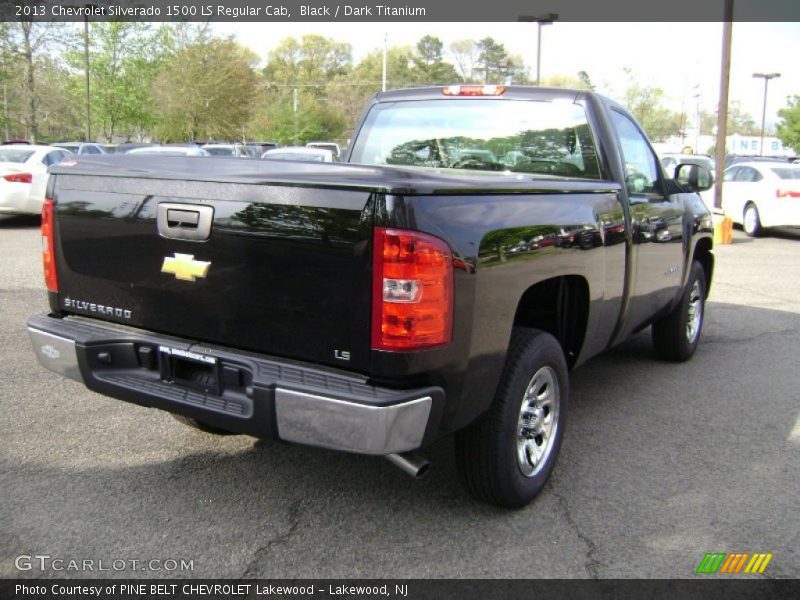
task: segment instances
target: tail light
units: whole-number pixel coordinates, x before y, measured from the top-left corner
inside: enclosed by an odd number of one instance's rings
[[[47,288],[50,292],[58,292],[58,286],[55,260],[54,241],[54,201],[50,199],[46,199],[43,205],[41,221],[42,253],[45,283]]]
[[[24,183],[32,183],[32,173],[13,173],[4,176],[4,179],[9,182]]]
[[[776,189],[776,197],[779,198],[789,197],[794,198],[800,198],[800,191],[780,189]]]
[[[418,350],[447,344],[451,341],[453,310],[453,272],[451,251],[442,240],[419,232],[398,229],[376,228],[374,234],[373,268],[372,333],[372,348],[378,350]]]
[[[506,91],[506,87],[502,85],[452,85],[443,88],[442,93],[447,96],[497,96],[501,95]]]

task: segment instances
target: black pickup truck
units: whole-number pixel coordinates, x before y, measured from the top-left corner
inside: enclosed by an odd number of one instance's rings
[[[366,108],[343,165],[177,157],[77,157],[52,168],[42,222],[44,268],[51,313],[30,318],[27,326],[39,363],[102,394],[171,412],[188,424],[210,432],[244,434],[385,457],[415,476],[429,466],[419,452],[437,439],[454,433],[460,475],[471,494],[487,502],[510,507],[524,506],[542,489],[555,463],[564,432],[569,394],[568,370],[651,325],[656,355],[679,362],[690,358],[698,344],[713,267],[711,216],[697,193],[710,185],[710,175],[700,167],[684,164],[667,177],[637,122],[617,103],[590,92],[508,86],[451,86],[378,93]]]

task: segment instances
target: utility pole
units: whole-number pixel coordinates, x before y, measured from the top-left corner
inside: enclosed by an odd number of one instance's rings
[[[84,56],[85,78],[85,99],[86,121],[86,141],[91,142],[91,122],[90,99],[89,61],[89,19],[88,15],[84,15]]]
[[[753,78],[764,78],[764,92],[762,112],[762,118],[760,142],[759,153],[760,157],[764,155],[764,146],[765,122],[767,99],[768,84],[770,80],[781,76],[781,73],[754,73]]]
[[[733,0],[725,0],[724,11],[723,40],[721,64],[720,90],[719,99],[715,161],[715,167],[714,206],[717,210],[722,208],[722,202],[723,173],[725,165],[729,87],[731,55],[732,28],[733,16]]]
[[[541,78],[541,55],[542,27],[547,25],[551,25],[558,19],[559,15],[554,13],[549,13],[538,16],[524,15],[518,16],[518,22],[533,22],[537,23],[537,53],[536,76],[536,80],[535,85],[539,86]]]
[[[385,33],[384,38],[383,52],[382,61],[382,91],[386,92],[387,86],[387,51],[388,35],[389,34]]]

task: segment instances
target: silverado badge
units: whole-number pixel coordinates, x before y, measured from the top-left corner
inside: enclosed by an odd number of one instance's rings
[[[199,261],[194,260],[194,255],[175,253],[173,257],[165,257],[162,265],[161,272],[170,274],[174,274],[177,279],[181,280],[194,282],[198,277],[206,278],[211,262]]]

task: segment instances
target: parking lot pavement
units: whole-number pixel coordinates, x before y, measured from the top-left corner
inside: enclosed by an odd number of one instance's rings
[[[800,234],[785,234],[753,240],[736,231],[735,244],[717,248],[717,267],[701,346],[692,362],[678,366],[654,360],[648,332],[585,365],[573,374],[573,401],[562,454],[549,486],[533,505],[521,511],[505,511],[474,503],[458,485],[450,440],[439,441],[428,453],[434,465],[426,479],[415,482],[385,461],[240,436],[216,437],[190,430],[164,414],[98,396],[37,366],[23,327],[29,314],[47,311],[40,267],[38,223],[28,218],[0,221],[0,380],[3,386],[0,425],[0,577],[121,576],[270,577],[691,577],[706,551],[774,552],[767,576],[800,577],[797,473],[800,462],[800,399],[797,358],[800,351]],[[17,571],[15,557],[34,554],[77,560],[128,561],[123,572]],[[130,560],[192,560],[192,571],[132,571]]]

